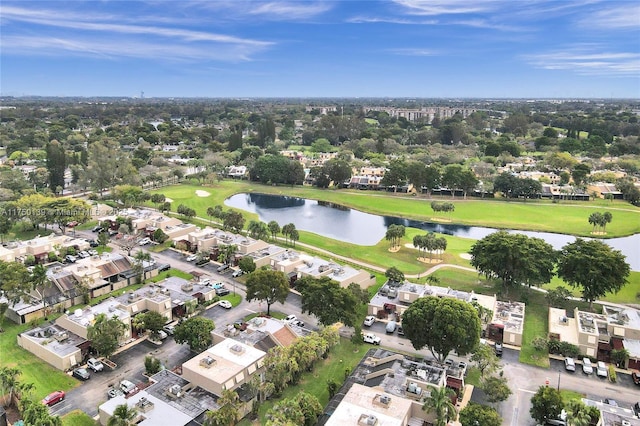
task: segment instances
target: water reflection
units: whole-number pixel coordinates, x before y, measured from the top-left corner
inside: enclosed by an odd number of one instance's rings
[[[396,217],[372,215],[329,202],[321,202],[296,197],[259,194],[237,194],[226,200],[224,205],[256,213],[264,223],[274,220],[281,226],[288,223],[294,223],[297,229],[307,231],[338,240],[365,246],[375,245],[384,238],[389,225],[396,224],[438,233],[473,239],[481,239],[497,230],[493,228],[425,222]],[[640,271],[640,233],[627,237],[602,240],[623,253],[634,271]],[[543,239],[558,250],[567,243],[575,241],[575,237],[569,235],[529,231],[509,231]]]

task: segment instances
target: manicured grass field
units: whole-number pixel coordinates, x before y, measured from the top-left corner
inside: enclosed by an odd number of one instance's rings
[[[83,412],[79,410],[75,410],[61,417],[63,426],[97,426],[98,424],[93,418]]]
[[[167,271],[160,272],[158,275],[150,279],[150,281],[155,282],[159,282],[171,276],[182,278],[186,280],[191,280],[194,276],[190,274],[181,270],[171,268]]]
[[[3,325],[5,331],[0,334],[0,367],[16,367],[20,369],[21,375],[17,377],[19,381],[25,383],[33,383],[35,387],[33,395],[38,400],[44,397],[55,390],[68,390],[78,385],[78,381],[70,376],[54,368],[34,355],[18,346],[17,339],[18,334],[32,328],[30,324],[18,325],[6,319]]]
[[[503,201],[496,199],[475,199],[443,198],[454,203],[455,209],[451,216],[452,223],[511,229],[520,229],[570,234],[580,236],[591,236],[592,227],[588,223],[588,216],[595,211],[611,211],[614,219],[607,227],[607,237],[625,236],[640,232],[640,209],[621,201],[612,202],[600,200],[579,203],[567,201],[556,203],[541,200],[519,201]],[[184,204],[196,210],[198,216],[206,218],[206,208],[210,206],[223,205],[225,199],[236,193],[249,192],[296,196],[334,202],[369,213],[394,216],[426,221],[436,217],[430,207],[431,200],[423,196],[415,196],[382,192],[347,190],[321,190],[309,187],[268,186],[244,181],[221,181],[212,186],[205,187],[187,184],[161,188],[153,192],[159,192],[174,200],[171,207],[174,211],[179,204]],[[197,197],[194,192],[198,189],[208,191],[211,195],[207,197]],[[245,214],[250,219],[256,219],[254,214]]]

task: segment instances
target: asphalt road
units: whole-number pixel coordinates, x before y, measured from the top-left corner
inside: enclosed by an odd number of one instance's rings
[[[584,394],[591,399],[600,401],[606,398],[615,398],[621,407],[629,408],[636,402],[640,402],[640,387],[634,385],[629,375],[619,373],[617,384],[594,376],[583,374],[579,366],[574,374],[566,372],[562,361],[551,360],[551,368],[544,369],[518,363],[519,351],[505,348],[501,362],[510,387],[513,393],[509,399],[496,407],[503,418],[503,426],[536,426],[529,414],[533,394],[548,380],[550,386],[558,386],[558,379],[561,389],[568,389]],[[145,340],[112,358],[119,365],[115,370],[92,373],[91,379],[68,392],[65,400],[50,409],[52,413],[62,414],[79,409],[93,416],[98,414],[98,406],[106,400],[108,387],[126,378],[136,383],[146,381],[144,375],[144,356],[152,355],[159,359],[168,368],[174,368],[193,356],[186,345],[177,345],[170,336],[159,347]],[[213,263],[200,267],[185,261],[182,254],[168,250],[162,253],[151,253],[158,263],[170,263],[175,268],[189,272],[193,270],[206,271],[214,280],[224,282],[229,289],[243,296],[241,303],[228,311],[216,305],[205,311],[202,315],[213,320],[216,324],[231,323],[251,313],[266,311],[266,305],[257,301],[250,302],[244,301],[245,287],[231,276],[231,270],[221,275],[216,272],[217,265]],[[381,345],[396,350],[431,357],[429,350],[415,351],[409,340],[396,334],[385,333],[384,323],[376,322],[370,327],[363,327],[363,332],[370,331],[381,337]],[[301,313],[301,298],[291,292],[285,303],[272,305],[270,310],[295,315],[311,329],[318,329],[316,317]],[[88,231],[79,231],[78,236],[95,239],[95,234]],[[469,361],[466,357],[452,356],[453,361]],[[121,251],[114,244],[114,252]]]

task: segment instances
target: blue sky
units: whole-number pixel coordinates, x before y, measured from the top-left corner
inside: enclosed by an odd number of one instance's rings
[[[207,0],[189,1],[1,1],[0,6],[0,91],[1,95],[86,96],[139,96],[142,90],[146,97],[431,97],[640,98],[640,1],[583,0],[531,1],[498,0],[278,1]]]

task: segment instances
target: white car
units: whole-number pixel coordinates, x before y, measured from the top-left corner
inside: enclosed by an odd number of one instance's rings
[[[600,361],[598,361],[596,365],[596,372],[597,376],[605,378],[609,377],[608,376],[608,371],[606,366],[604,362]]]
[[[568,357],[564,359],[565,364],[565,368],[566,370],[571,372],[575,372],[575,361],[573,358],[569,357]]]
[[[363,323],[364,326],[370,326],[374,324],[377,317],[369,315],[371,316],[366,316],[366,317]]]
[[[218,305],[226,309],[231,309],[232,307],[232,303],[227,300],[221,300]]]
[[[592,374],[593,372],[593,366],[590,360],[590,359],[585,357],[584,359],[583,357],[583,364],[582,368],[584,373],[587,374]]]
[[[146,237],[142,239],[137,243],[141,246],[147,245],[151,243],[151,242],[150,238]]]
[[[189,262],[194,261],[197,259],[197,255],[196,254],[192,254],[188,256],[187,256],[185,260]]]
[[[284,320],[284,322],[289,323],[291,323],[297,320],[297,317],[295,315],[291,314],[292,315],[288,315]]]
[[[381,341],[381,339],[379,337],[372,333],[366,333],[364,334],[363,335],[363,341],[366,343],[370,343],[375,345],[379,345]]]
[[[237,270],[236,270],[232,273],[232,277],[236,278],[244,274],[244,271],[240,269]]]

